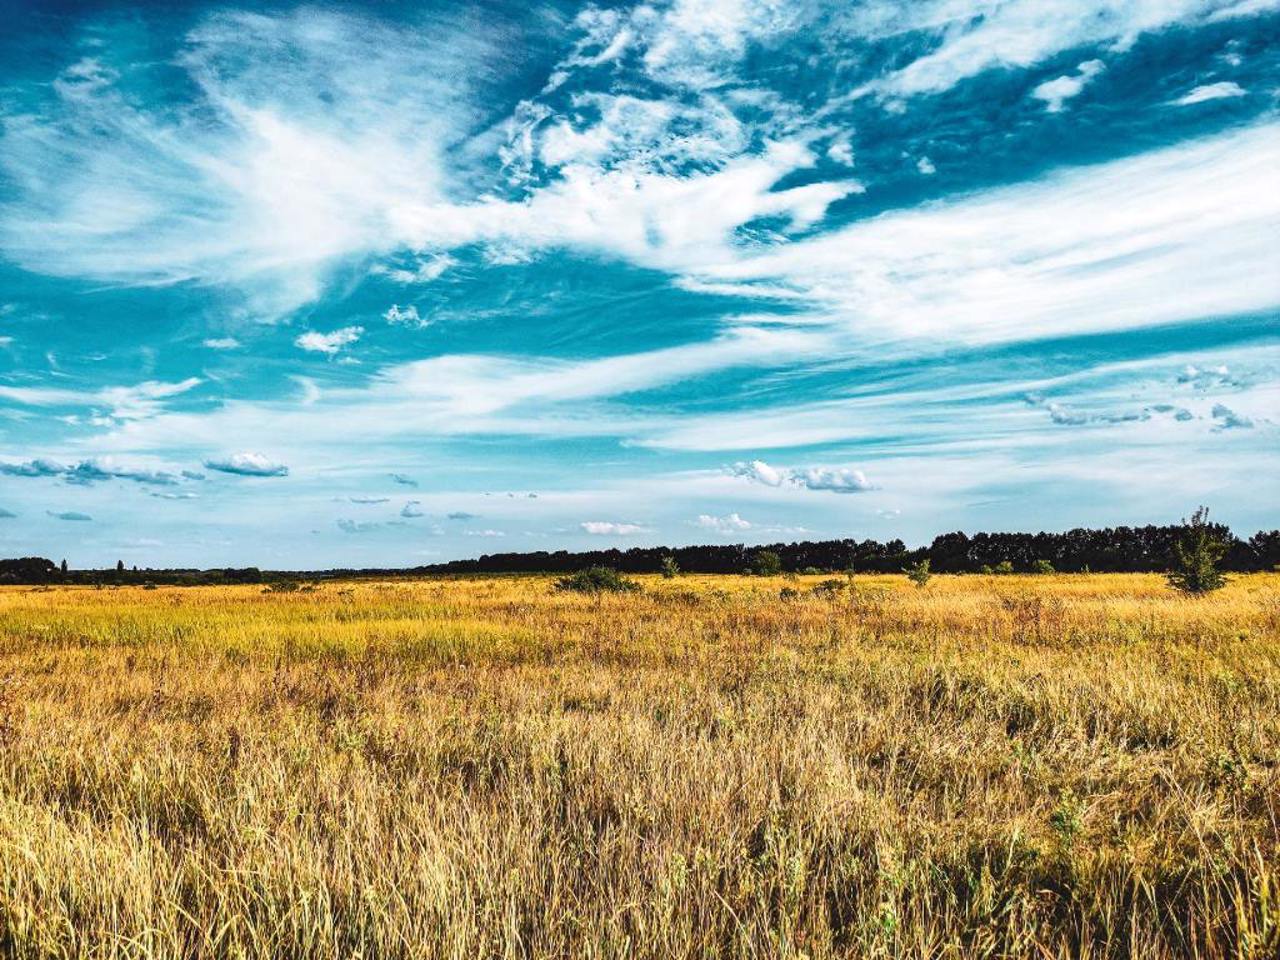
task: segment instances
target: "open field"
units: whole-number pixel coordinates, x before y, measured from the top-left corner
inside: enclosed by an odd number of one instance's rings
[[[553,592],[548,578],[328,583],[311,592],[270,593],[259,587],[176,589],[0,588],[0,953],[6,956],[271,957],[1276,957],[1280,938],[1280,575],[1243,575],[1207,599],[1180,599],[1155,575],[938,577],[920,591],[900,577],[858,577],[855,588],[815,595],[816,578],[644,577],[645,593],[594,598]]]

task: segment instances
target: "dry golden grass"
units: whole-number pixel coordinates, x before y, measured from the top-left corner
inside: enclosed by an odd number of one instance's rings
[[[817,579],[647,578],[643,595],[594,598],[554,593],[548,578],[324,584],[312,593],[276,594],[257,588],[0,590],[0,953],[6,956],[185,957],[1275,957],[1280,949],[1280,575],[1242,576],[1208,599],[1179,599],[1156,576],[940,577],[919,591],[899,577],[858,578],[856,589],[825,597],[808,592]],[[784,584],[802,596],[779,601]]]

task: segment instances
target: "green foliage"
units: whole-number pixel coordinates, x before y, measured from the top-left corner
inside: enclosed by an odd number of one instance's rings
[[[1084,804],[1071,789],[1067,788],[1060,796],[1057,804],[1049,819],[1050,826],[1061,849],[1065,852],[1070,852],[1083,827]]]
[[[1050,561],[1045,559],[1038,559],[1033,562],[1032,567],[1034,573],[1045,575],[1056,573],[1055,569]]]
[[[624,577],[615,569],[602,566],[593,566],[556,580],[555,590],[562,591],[596,594],[611,592],[617,593],[638,592],[641,588],[639,583]]]
[[[991,572],[998,575],[1012,575],[1015,571],[1012,562],[1008,560],[1003,560],[994,567]]]
[[[660,572],[664,579],[672,579],[679,575],[680,571],[679,566],[674,557],[670,555],[667,555],[662,558],[660,565]]]
[[[904,568],[903,571],[909,580],[914,583],[917,587],[922,588],[926,586],[932,576],[930,568],[930,559],[926,557],[917,563]]]
[[[782,572],[781,558],[776,552],[768,550],[759,550],[752,559],[751,566],[753,572],[759,576],[776,576]]]
[[[1184,531],[1181,539],[1174,547],[1174,567],[1167,575],[1168,583],[1179,591],[1191,595],[1201,595],[1221,588],[1226,582],[1226,578],[1218,568],[1218,564],[1226,553],[1228,547],[1212,530],[1208,520],[1209,512],[1207,507],[1201,506],[1193,514],[1189,521],[1184,520]]]

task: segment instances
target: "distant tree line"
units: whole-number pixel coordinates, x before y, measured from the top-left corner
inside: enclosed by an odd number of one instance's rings
[[[0,584],[201,585],[269,583],[284,580],[387,576],[493,573],[567,573],[594,567],[607,567],[623,573],[658,573],[675,569],[687,573],[743,573],[774,567],[774,556],[782,572],[824,572],[897,573],[925,562],[933,573],[1028,572],[1166,572],[1174,565],[1186,525],[1079,529],[1058,533],[946,533],[935,538],[929,546],[909,549],[901,539],[886,541],[846,539],[747,546],[742,544],[546,552],[502,553],[414,568],[336,569],[321,571],[264,571],[255,567],[212,569],[129,569],[73,570],[39,557],[0,560]],[[1280,529],[1255,534],[1243,541],[1222,524],[1210,523],[1204,529],[1220,550],[1219,568],[1234,573],[1280,568]]]
[[[742,544],[669,547],[494,554],[419,568],[426,573],[458,573],[568,572],[590,567],[609,567],[624,573],[662,572],[667,558],[686,573],[738,573],[757,569],[760,554],[776,554],[782,571],[896,573],[926,561],[935,573],[975,573],[997,570],[1017,572],[1163,572],[1171,568],[1185,525],[1093,529],[1080,528],[1060,533],[950,533],[937,536],[929,546],[909,550],[901,539],[886,541],[845,539],[747,546]],[[1221,568],[1236,572],[1270,570],[1280,565],[1280,530],[1260,532],[1243,541],[1223,524],[1208,524],[1209,535],[1223,546]]]

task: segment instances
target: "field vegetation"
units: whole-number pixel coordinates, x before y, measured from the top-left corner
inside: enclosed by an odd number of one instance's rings
[[[1158,574],[954,576],[780,577],[637,576],[642,590],[557,590],[555,577],[332,582],[291,590],[256,587],[0,587],[0,956],[565,958],[798,957],[1277,957],[1280,949],[1280,574],[1241,574],[1207,597],[1179,595]]]

